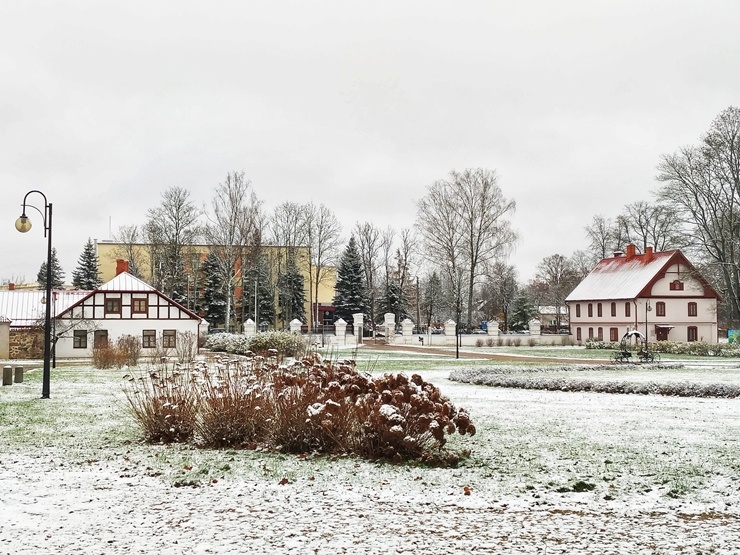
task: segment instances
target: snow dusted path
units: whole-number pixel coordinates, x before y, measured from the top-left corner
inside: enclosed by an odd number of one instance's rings
[[[408,495],[398,494],[390,481],[376,487],[354,480],[308,479],[286,484],[242,481],[221,481],[201,487],[172,487],[156,477],[145,477],[96,463],[69,470],[48,459],[15,457],[2,463],[2,527],[0,531],[0,552],[7,555],[25,554],[158,553],[162,554],[229,553],[472,553],[732,553],[740,552],[740,520],[736,514],[686,515],[678,511],[641,514],[622,511],[593,512],[593,508],[541,508],[512,499],[513,506],[443,486],[423,491],[412,486]]]

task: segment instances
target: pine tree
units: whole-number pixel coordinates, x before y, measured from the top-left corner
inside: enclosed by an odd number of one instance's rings
[[[535,313],[534,303],[531,300],[524,292],[520,292],[514,299],[513,312],[511,316],[511,322],[510,329],[516,331],[521,331],[527,328],[529,321]]]
[[[293,319],[297,319],[303,323],[306,323],[305,306],[306,298],[305,291],[304,278],[293,261],[288,266],[284,274],[281,275],[278,280],[278,287],[281,293],[279,300],[279,316],[285,325],[289,324]]]
[[[92,240],[89,237],[78,260],[78,266],[72,273],[73,278],[72,283],[75,288],[85,290],[94,290],[102,284],[102,280],[100,277],[98,257]]]
[[[51,286],[55,289],[62,289],[64,286],[65,274],[58,260],[56,249],[52,247],[51,260]],[[40,289],[46,289],[47,263],[43,262],[37,275],[37,280],[40,286]]]
[[[203,298],[203,304],[205,308],[205,317],[211,326],[217,327],[221,324],[224,324],[226,313],[226,296],[225,289],[218,266],[218,262],[213,254],[209,253],[202,265],[202,271],[205,280],[205,284]]]
[[[245,311],[245,318],[250,318],[254,320],[256,315],[255,322],[260,330],[265,329],[273,324],[275,316],[274,288],[269,276],[267,261],[267,257],[261,257],[256,267],[247,272],[244,282],[246,287],[243,293],[243,299]],[[255,314],[255,280],[257,284],[256,291],[257,310]]]
[[[367,289],[365,283],[365,274],[354,237],[353,235],[341,257],[337,273],[334,301],[335,311],[334,315],[337,319],[341,318],[350,323],[353,321],[353,314],[360,313],[364,314],[367,310]]]

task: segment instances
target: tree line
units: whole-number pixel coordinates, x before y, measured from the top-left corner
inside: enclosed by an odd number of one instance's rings
[[[357,222],[346,234],[336,214],[327,206],[287,201],[268,211],[243,172],[231,172],[216,188],[209,207],[196,207],[186,189],[172,186],[162,193],[159,205],[148,209],[145,225],[123,225],[114,237],[135,276],[145,264],[151,269],[151,284],[172,298],[204,314],[209,321],[232,326],[252,317],[271,326],[297,318],[311,326],[324,318],[317,312],[319,289],[336,269],[335,317],[351,322],[353,313],[363,312],[371,323],[380,323],[387,312],[395,314],[397,323],[408,317],[419,325],[434,327],[451,318],[469,329],[484,320],[498,319],[505,330],[523,329],[541,305],[554,307],[554,328],[559,328],[565,298],[597,262],[632,243],[642,252],[651,245],[656,251],[682,249],[723,296],[720,319],[732,327],[740,324],[740,110],[731,106],[719,114],[697,144],[660,157],[653,199],[626,204],[615,218],[597,214],[582,228],[589,247],[567,256],[559,253],[543,258],[530,282],[520,283],[516,267],[508,261],[519,236],[510,224],[517,202],[504,196],[496,171],[479,168],[451,171],[447,177],[430,184],[417,205],[416,222],[408,229],[380,228],[371,221]],[[88,240],[75,272],[75,284],[94,285],[96,275],[93,244]],[[190,247],[200,242],[211,246],[204,262],[194,258]],[[313,314],[304,314],[305,300],[311,301]],[[306,284],[300,265],[310,268]],[[45,279],[45,264],[38,279]],[[297,259],[305,252],[308,260]]]

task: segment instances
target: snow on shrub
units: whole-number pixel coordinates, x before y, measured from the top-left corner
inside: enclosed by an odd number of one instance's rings
[[[306,340],[299,334],[287,331],[270,331],[258,333],[254,336],[248,337],[242,334],[220,333],[209,335],[206,341],[205,347],[213,351],[235,354],[257,354],[263,356],[270,356],[277,354],[278,358],[289,357],[300,357],[305,353],[307,346]]]
[[[473,436],[476,431],[468,413],[462,408],[458,409],[434,386],[415,374],[409,378],[403,374],[388,374],[377,378],[358,372],[353,361],[330,362],[314,354],[283,367],[272,359],[253,357],[247,360],[230,360],[224,355],[212,365],[198,362],[187,380],[180,372],[153,371],[129,380],[124,387],[134,417],[151,442],[190,441],[209,447],[263,447],[284,452],[309,453],[355,454],[371,459],[416,460],[439,465],[455,465],[464,454],[443,451],[449,433]],[[176,428],[168,434],[150,432],[162,428],[161,422],[172,419],[165,409],[173,404],[171,398],[175,392],[188,399],[192,421],[178,434]]]
[[[740,397],[740,386],[732,384],[709,384],[690,382],[632,382],[617,380],[602,380],[572,379],[567,374],[567,369],[546,367],[510,368],[494,367],[463,370],[458,370],[451,373],[450,380],[494,387],[574,392],[588,392],[622,394],[649,394],[686,397],[712,397],[735,398]],[[579,371],[597,371],[601,369],[614,367],[578,366]],[[645,369],[665,367],[660,365],[642,365],[641,368]],[[547,375],[526,375],[539,373]]]

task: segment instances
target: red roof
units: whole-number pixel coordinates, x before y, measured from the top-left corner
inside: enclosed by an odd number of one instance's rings
[[[601,260],[591,272],[566,298],[566,302],[575,301],[627,299],[649,296],[649,287],[656,279],[660,278],[667,268],[674,264],[683,264],[695,272],[694,267],[679,250],[674,250],[636,254],[634,248],[627,250],[627,255],[622,254]],[[719,297],[718,293],[698,274],[693,274],[703,283],[706,292],[712,296]]]

